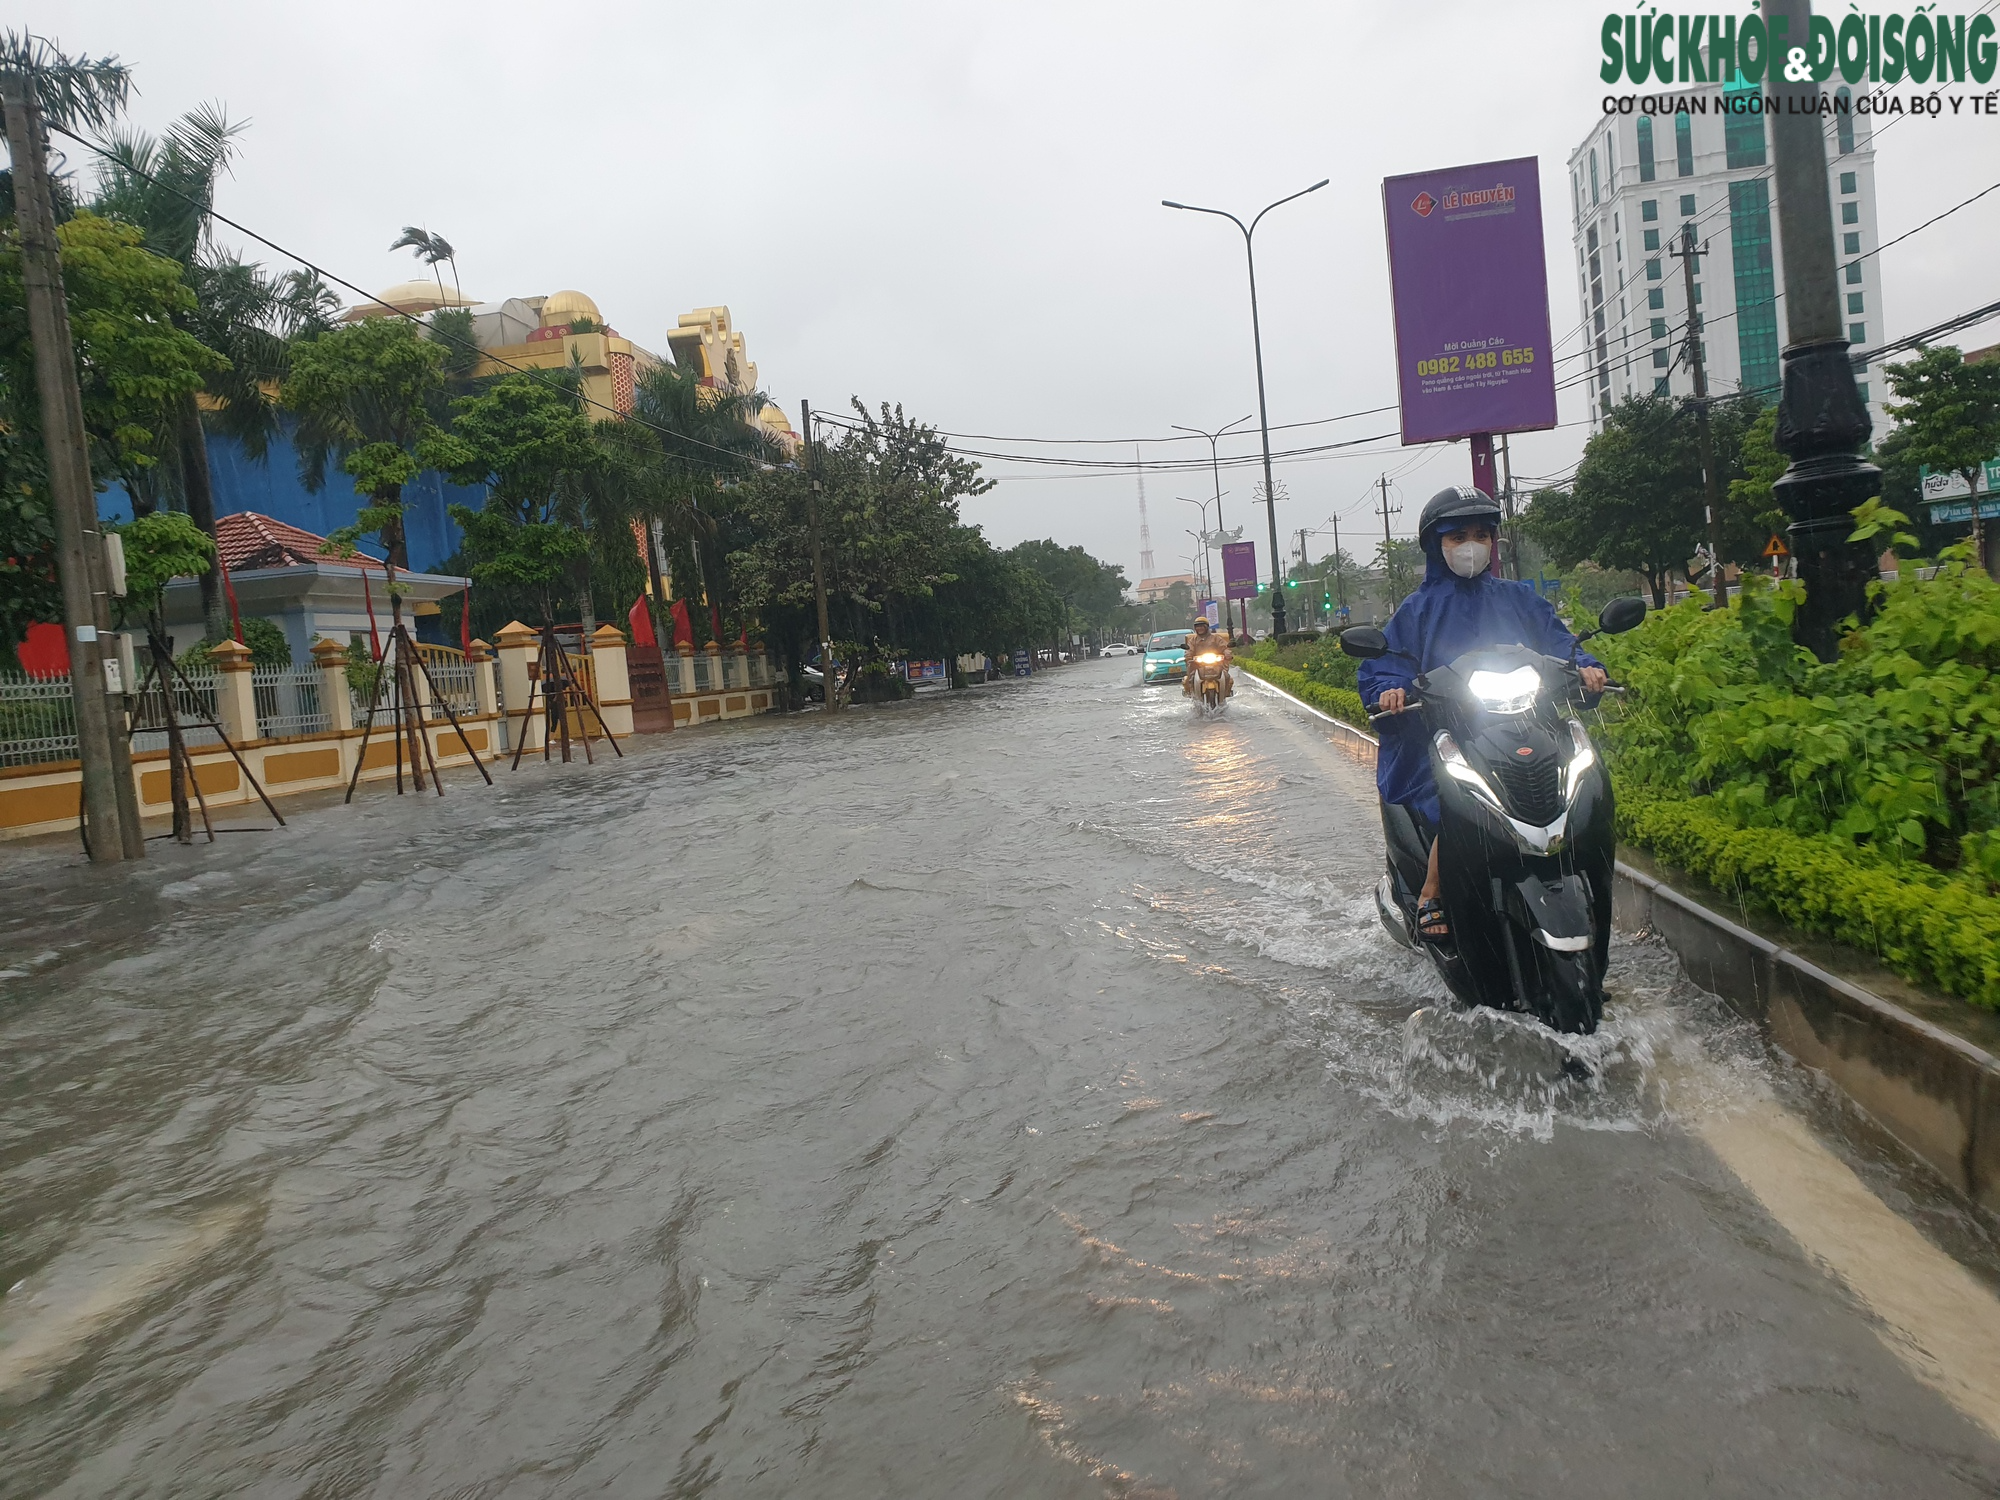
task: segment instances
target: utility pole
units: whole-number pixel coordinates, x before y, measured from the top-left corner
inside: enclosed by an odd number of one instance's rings
[[[1711,591],[1715,608],[1727,606],[1727,590],[1721,555],[1721,519],[1705,366],[1705,352],[1701,336],[1703,321],[1697,309],[1694,278],[1699,258],[1707,249],[1696,250],[1693,222],[1684,223],[1680,247],[1670,253],[1682,261],[1687,322],[1686,349],[1692,374],[1699,450],[1703,473],[1710,557]]]
[[[1338,607],[1345,608],[1344,587],[1342,572],[1342,557],[1339,538],[1338,513],[1332,516],[1332,525],[1334,541],[1334,567],[1336,587],[1336,602]]]
[[[110,627],[108,586],[59,255],[48,186],[44,130],[31,76],[10,72],[0,78],[13,171],[16,219],[22,258],[24,294],[34,354],[43,439],[57,536],[57,561],[69,655],[89,859],[96,863],[143,857],[144,846],[124,743],[122,682],[115,684],[120,696],[114,705],[105,664],[118,671]],[[118,783],[121,771],[128,788],[122,797]]]
[[[1392,513],[1388,503],[1386,473],[1378,480],[1381,494],[1380,511],[1384,528],[1384,574],[1385,592],[1389,594],[1391,615],[1400,603],[1400,595],[1395,593],[1392,560],[1393,540],[1390,533],[1390,515],[1401,512],[1399,507]]]
[[[1306,586],[1309,565],[1307,553],[1307,538],[1309,533],[1305,528],[1298,531],[1299,561],[1299,575],[1302,590],[1301,601],[1301,610],[1309,626],[1313,620],[1313,611],[1310,598]]]
[[[819,470],[814,458],[815,449],[809,400],[801,403],[809,521],[817,614],[821,651],[821,668],[826,710],[830,713],[839,711],[824,573],[821,527],[818,499],[821,489]]]
[[[1792,638],[1826,662],[1837,656],[1841,622],[1849,615],[1869,616],[1868,584],[1877,574],[1872,543],[1849,543],[1854,508],[1880,492],[1881,471],[1857,456],[1873,426],[1854,379],[1842,317],[1821,114],[1822,91],[1809,74],[1804,80],[1770,76],[1764,87],[1782,106],[1770,119],[1787,335],[1774,445],[1792,461],[1774,484],[1774,497],[1792,519],[1788,533],[1799,576],[1806,584],[1806,600],[1792,620]],[[1811,43],[1811,11],[1807,0],[1767,0],[1763,10],[1768,29],[1785,23],[1790,47]]]
[[[1499,440],[1499,458],[1505,472],[1499,496],[1503,509],[1503,514],[1509,533],[1516,518],[1514,484],[1511,466],[1511,457],[1507,434],[1501,434]],[[1505,570],[1502,574],[1518,581],[1520,576],[1517,540],[1510,534],[1505,537],[1506,545],[1495,549],[1505,558]]]

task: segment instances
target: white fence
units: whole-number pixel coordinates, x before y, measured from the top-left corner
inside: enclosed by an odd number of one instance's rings
[[[177,674],[171,688],[174,711],[184,745],[193,748],[222,744],[221,733],[198,720],[213,720],[217,713],[217,689],[214,671]],[[134,753],[167,749],[168,744],[166,708],[167,694],[156,679],[148,679],[147,690],[136,699],[131,748]]]
[[[15,766],[74,760],[79,755],[70,677],[66,676],[38,677],[12,670],[0,672],[0,766]]]

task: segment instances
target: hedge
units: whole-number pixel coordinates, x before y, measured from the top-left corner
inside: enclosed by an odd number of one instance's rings
[[[1873,954],[1892,971],[1990,1009],[2000,1009],[2000,902],[1973,879],[1941,873],[1911,859],[1892,866],[1862,863],[1843,840],[1770,828],[1739,828],[1715,811],[1707,798],[1670,797],[1615,776],[1618,836],[1716,888],[1767,909],[1784,922]],[[1368,721],[1360,696],[1275,664],[1239,658],[1239,667],[1352,726],[1365,729]]]
[[[1723,891],[1751,900],[1797,928],[1819,933],[1874,954],[1892,971],[1992,1009],[2000,1009],[2000,901],[1966,878],[1943,874],[1912,860],[1894,866],[1861,864],[1843,841],[1773,828],[1739,827],[1717,814],[1706,799],[1663,796],[1615,777],[1619,836]]]
[[[1266,662],[1238,657],[1236,664],[1242,669],[1271,683],[1297,698],[1365,732],[1368,724],[1368,716],[1360,697],[1354,692],[1314,681],[1304,673]]]

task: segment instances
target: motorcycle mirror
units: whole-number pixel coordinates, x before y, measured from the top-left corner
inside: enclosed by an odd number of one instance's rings
[[[1359,659],[1374,659],[1389,654],[1389,648],[1382,630],[1372,626],[1355,626],[1340,632],[1340,645],[1344,654]]]
[[[1628,596],[1610,601],[1601,612],[1599,618],[1599,632],[1606,634],[1617,634],[1627,632],[1642,623],[1647,613],[1647,603],[1642,597]]]

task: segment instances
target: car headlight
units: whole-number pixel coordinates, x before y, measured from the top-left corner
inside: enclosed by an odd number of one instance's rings
[[[1574,753],[1563,769],[1563,798],[1565,805],[1574,801],[1580,789],[1584,777],[1596,763],[1596,755],[1585,726],[1577,719],[1567,720]]]
[[[1433,741],[1447,774],[1464,786],[1477,799],[1504,817],[1506,812],[1497,795],[1480,772],[1471,766],[1451,735],[1440,730]]]
[[[1472,672],[1469,682],[1470,691],[1489,712],[1500,714],[1522,713],[1530,709],[1541,690],[1542,680],[1539,671],[1531,665],[1524,665],[1508,672],[1481,670]]]

